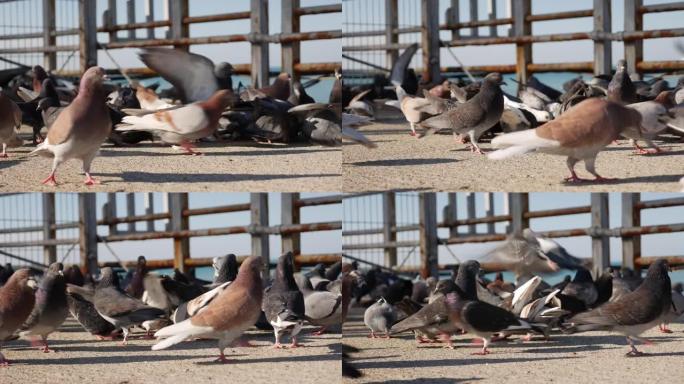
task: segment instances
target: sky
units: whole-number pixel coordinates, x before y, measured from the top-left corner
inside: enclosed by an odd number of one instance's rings
[[[354,31],[383,29],[384,15],[384,0],[344,0],[343,5],[344,18],[342,31]],[[593,61],[593,42],[588,40],[566,42],[538,43],[533,45],[533,63],[553,63]],[[466,65],[515,64],[515,46],[511,44],[452,48],[452,52]],[[538,35],[557,33],[586,32],[591,31],[593,26],[593,17],[562,20],[533,22],[533,33]],[[680,59],[682,55],[673,50],[675,38],[644,40],[644,60],[671,60]],[[532,0],[532,14],[591,9],[593,6],[593,0],[558,1],[554,0]],[[684,11],[675,12],[646,14],[644,18],[644,30],[655,29],[681,28]],[[399,27],[420,25],[420,9],[419,2],[415,0],[399,0]],[[624,30],[624,1],[613,0],[612,5],[612,30],[615,32]],[[384,44],[384,37],[344,39],[344,45]],[[384,52],[371,53],[351,52],[354,56],[384,65]],[[460,21],[470,21],[469,0],[460,0]],[[622,42],[613,42],[613,66],[624,54],[624,46]],[[446,49],[442,48],[440,56],[442,66],[458,66]],[[497,5],[497,17],[506,17],[506,0],[495,0]],[[420,34],[408,34],[400,36],[400,42],[420,42]],[[440,0],[440,24],[445,23],[445,12],[451,1]],[[479,0],[479,19],[487,19],[486,13],[488,0]],[[672,0],[643,0],[644,5],[670,3]],[[499,26],[497,29],[499,36],[507,36],[509,26]],[[488,36],[490,27],[481,27],[479,31],[480,36]],[[450,40],[451,34],[448,30],[440,33],[442,40]],[[342,65],[346,68],[359,68],[355,65],[345,60]],[[422,66],[420,59],[414,59],[413,66]],[[461,30],[462,36],[468,36],[469,30]]]
[[[9,227],[42,225],[41,194],[16,194],[0,196],[0,229]],[[233,253],[240,255],[251,254],[251,240],[249,234],[192,238],[190,242],[191,257],[211,257]],[[114,252],[124,260],[135,260],[138,255],[144,255],[149,259],[173,259],[172,239],[119,242],[108,243]],[[341,231],[304,232],[301,236],[302,254],[341,253]],[[246,225],[250,225],[250,212],[246,211],[232,213],[196,216],[190,218],[190,229],[202,229]],[[198,208],[245,203],[249,202],[249,193],[189,193],[189,208]],[[342,219],[340,204],[335,204],[301,208],[301,223],[312,223],[338,221]],[[56,197],[57,223],[78,221],[77,194],[59,193]],[[269,225],[277,225],[281,223],[281,193],[269,193]],[[42,247],[24,248],[0,249],[32,259],[42,261]],[[0,235],[0,242],[32,240],[40,240],[41,233],[32,234]],[[270,240],[271,259],[275,260],[281,253],[280,236],[271,235]],[[98,244],[99,261],[115,261],[114,257],[104,244]],[[120,217],[126,216],[126,194],[117,193],[117,211]],[[155,212],[165,212],[164,193],[153,193]],[[98,220],[103,217],[103,206],[107,200],[107,194],[97,193],[96,198]],[[144,193],[135,193],[136,214],[144,214]],[[75,229],[58,231],[58,238],[77,238],[78,234]],[[78,246],[68,256],[67,263],[78,262]],[[158,220],[155,225],[155,231],[164,231],[168,220]],[[58,258],[62,257],[72,246],[65,245],[58,248]],[[98,226],[98,235],[108,235],[108,226]],[[327,194],[304,193],[300,197],[313,197],[322,196]],[[137,223],[138,231],[146,231],[146,223]],[[127,231],[127,224],[118,224],[118,231]],[[0,255],[0,264],[4,264],[4,256]]]
[[[343,230],[379,228],[382,222],[381,199],[378,195],[345,200]],[[642,237],[642,256],[684,256],[684,233],[648,235]],[[590,193],[531,193],[529,207],[531,211],[590,205]],[[455,263],[457,258],[462,261],[480,257],[496,246],[501,242],[490,242],[443,246],[439,246],[439,262],[444,264]],[[591,224],[590,214],[573,215],[547,218],[531,219],[530,226],[534,231],[541,231],[580,228],[588,228]],[[682,223],[684,216],[684,207],[671,207],[642,211],[642,225],[648,225]],[[397,194],[396,203],[397,225],[416,224],[418,209],[416,192],[406,194]],[[591,258],[591,238],[587,236],[582,237],[560,238],[555,239],[572,254],[579,257]],[[609,196],[610,228],[621,226],[621,195],[612,192]],[[610,252],[612,262],[620,264],[621,256],[621,242],[619,238],[610,238]],[[466,193],[457,193],[457,213],[459,220],[467,217]],[[345,238],[344,244],[375,242],[383,241],[381,236],[361,236],[353,238]],[[448,203],[447,193],[438,193],[437,198],[437,209],[438,221],[443,220],[443,209]],[[494,193],[494,215],[504,214],[504,193]],[[356,252],[368,260],[382,263],[382,250]],[[476,193],[476,217],[485,217],[484,193]],[[641,200],[650,200],[677,197],[683,194],[666,194],[644,193]],[[397,241],[418,241],[418,232],[398,233]],[[407,257],[405,265],[418,265],[418,250],[416,249]],[[411,252],[411,248],[401,248],[398,257],[399,263]],[[498,223],[495,227],[496,233],[505,233],[505,223]],[[438,234],[440,238],[447,238],[449,234],[447,228],[440,228]],[[486,233],[486,225],[482,224],[477,226],[478,233]],[[466,233],[468,227],[459,227],[459,233]],[[354,251],[344,251],[354,256]]]

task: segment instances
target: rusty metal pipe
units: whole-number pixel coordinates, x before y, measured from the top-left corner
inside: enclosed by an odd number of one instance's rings
[[[418,241],[397,241],[395,242],[382,242],[372,243],[350,244],[343,244],[342,249],[347,251],[352,250],[378,249],[391,248],[414,247],[420,246]]]
[[[295,207],[299,208],[304,207],[324,205],[331,204],[338,204],[342,203],[343,195],[335,195],[331,196],[327,196],[312,198],[305,198],[299,199],[295,201]]]
[[[8,248],[31,247],[54,246],[59,245],[70,245],[79,243],[79,239],[70,239],[56,239],[42,240],[26,241],[10,242],[0,243],[0,248]]]
[[[243,204],[238,204],[221,206],[205,208],[189,209],[183,210],[182,215],[186,217],[191,216],[207,215],[212,214],[229,213],[234,212],[249,211],[251,206],[248,202]]]
[[[332,13],[338,13],[342,12],[342,4],[333,4],[331,5],[311,6],[307,7],[303,7],[295,9],[295,15],[299,16]]]
[[[468,28],[480,27],[485,26],[489,26],[508,25],[513,23],[513,18],[501,18],[497,19],[492,19],[472,21],[465,22],[461,22],[454,24],[444,24],[440,25],[439,30],[454,30]]]
[[[584,206],[580,207],[575,207],[556,209],[524,212],[523,217],[525,218],[539,218],[560,216],[567,215],[582,214],[591,212],[591,206]]]
[[[226,21],[235,20],[250,19],[250,11],[243,12],[238,12],[213,15],[195,16],[183,17],[183,24],[190,24],[210,22]]]
[[[551,20],[556,20],[576,18],[589,17],[593,17],[593,9],[589,9],[587,10],[582,10],[561,12],[549,13],[533,15],[529,15],[525,17],[525,21],[531,22]]]
[[[679,11],[684,10],[684,3],[680,2],[675,2],[669,3],[641,6],[637,8],[637,12],[641,14],[652,13]]]
[[[637,202],[634,206],[635,209],[640,210],[656,208],[660,208],[676,206],[684,206],[684,198],[670,198],[668,199],[663,199],[648,201],[641,201]]]

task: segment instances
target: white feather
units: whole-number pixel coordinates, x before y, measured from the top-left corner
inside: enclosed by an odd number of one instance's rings
[[[196,326],[191,323],[191,319],[188,319],[182,322],[165,327],[155,333],[155,337],[160,338],[164,338],[166,339],[152,346],[152,350],[158,350],[163,349],[181,342],[187,339],[200,336],[214,332],[213,328],[208,326]]]

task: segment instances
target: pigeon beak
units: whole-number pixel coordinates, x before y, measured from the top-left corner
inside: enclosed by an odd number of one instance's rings
[[[31,277],[31,278],[28,279],[27,284],[30,288],[35,289],[37,288],[37,283],[35,279]]]

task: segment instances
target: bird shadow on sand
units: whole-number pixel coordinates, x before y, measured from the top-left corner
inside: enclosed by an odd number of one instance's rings
[[[402,159],[380,160],[375,160],[351,163],[352,165],[357,166],[405,166],[426,165],[430,165],[452,163],[456,163],[457,161],[453,159],[435,158],[426,158],[424,159]]]
[[[144,354],[128,355],[96,356],[84,357],[66,358],[56,353],[52,359],[22,359],[13,364],[18,366],[53,365],[75,365],[98,364],[116,364],[165,361],[187,361],[189,357],[181,355],[158,355],[150,353]],[[190,357],[194,359],[205,359],[215,357],[215,355],[200,355]]]
[[[601,182],[596,182],[592,180],[579,182],[574,182],[562,181],[561,184],[565,186],[578,186],[578,187],[590,185],[611,185],[635,183],[670,183],[677,182],[681,177],[681,175],[655,175],[651,176],[640,176],[619,178]]]
[[[296,355],[259,358],[237,359],[233,361],[238,364],[261,363],[277,363],[290,362],[295,363],[321,361],[338,361],[342,358],[339,353],[330,353],[332,354],[312,355]],[[216,361],[202,361],[195,364],[200,365],[218,365],[223,363]],[[232,361],[232,357],[240,355],[232,355],[228,354],[226,358]]]
[[[10,168],[21,163],[24,159],[8,158],[10,159],[0,159],[0,170],[7,168]]]
[[[475,381],[483,380],[483,378],[475,377],[471,377],[467,378],[415,378],[403,380],[393,380],[371,381],[367,384],[406,384],[413,383],[436,384],[446,384],[469,383]]]
[[[562,360],[580,358],[575,356],[551,357],[544,357],[532,359],[528,358],[495,358],[496,352],[485,357],[479,358],[448,359],[430,360],[408,360],[386,361],[380,361],[354,362],[354,366],[359,369],[364,369],[383,368],[381,369],[396,368],[402,369],[409,368],[416,369],[416,368],[439,367],[455,366],[476,365],[486,365],[506,363],[521,363],[533,361],[536,362],[543,361]]]
[[[266,148],[260,151],[232,151],[210,152],[203,152],[201,147],[195,149],[203,154],[197,157],[206,157],[251,156],[279,155],[281,156],[309,154],[323,152],[330,152],[335,150],[335,148],[327,149],[320,148],[302,149],[283,149],[272,147]],[[142,150],[111,150],[102,152],[102,157],[121,157],[150,156],[159,157],[163,156],[174,157],[180,156],[190,158],[196,157],[190,156],[180,151],[168,152],[153,152]]]
[[[175,183],[221,183],[255,181],[264,181],[284,179],[341,177],[340,174],[242,174],[229,173],[228,171],[225,173],[209,173],[189,174],[167,173],[137,172],[109,173],[101,173],[93,174],[94,176],[109,177],[120,177],[122,182],[130,183],[135,182],[140,182],[147,183],[152,182]]]

